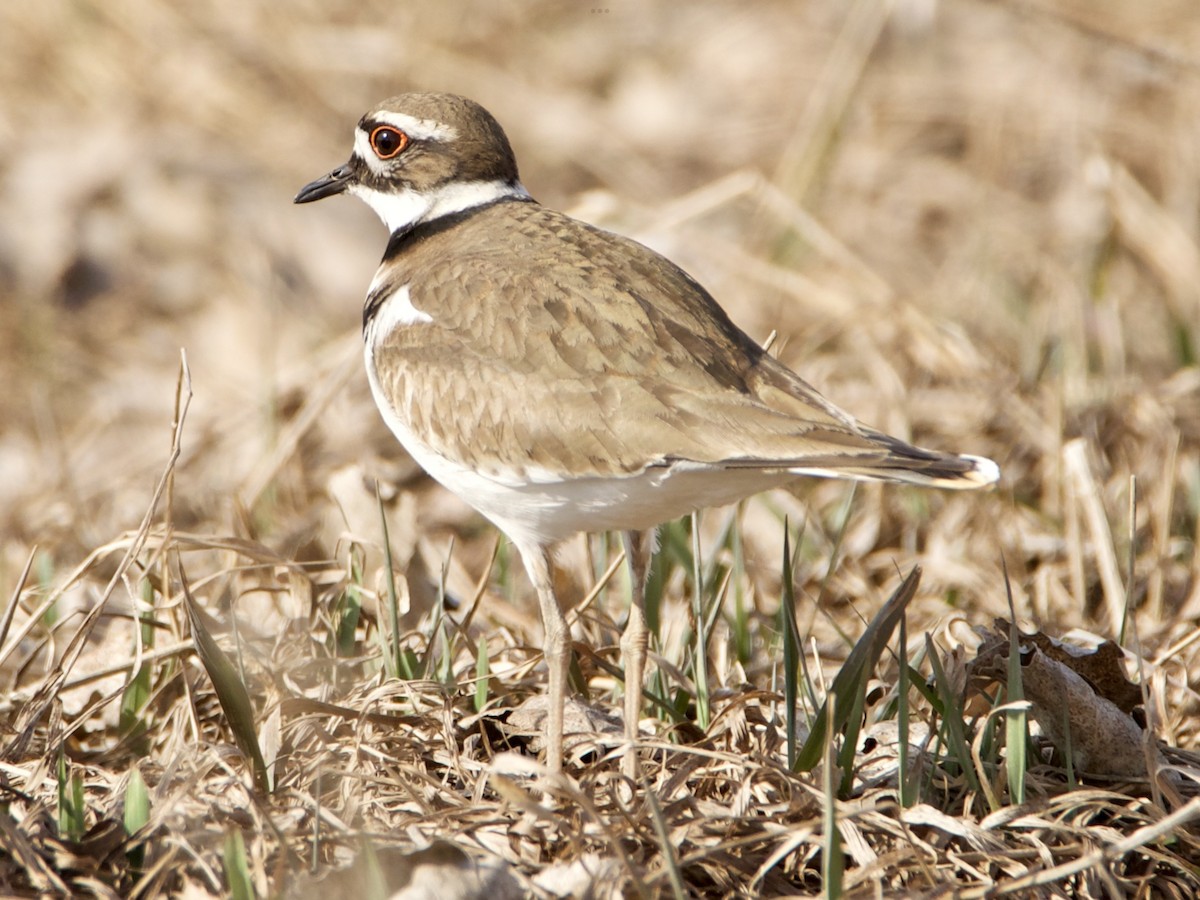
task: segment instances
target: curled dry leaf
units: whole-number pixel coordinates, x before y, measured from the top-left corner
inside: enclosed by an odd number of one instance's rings
[[[1020,632],[1022,644],[1031,644],[1048,657],[1063,664],[1086,680],[1098,695],[1110,701],[1125,713],[1130,713],[1142,703],[1142,689],[1127,677],[1123,664],[1125,652],[1113,641],[1104,641],[1094,648],[1069,644],[1040,632],[1028,633]],[[996,619],[994,623],[997,635],[1007,644],[1010,625],[1006,619]]]
[[[1031,715],[1062,756],[1069,754],[1075,771],[1099,776],[1147,777],[1146,734],[1131,714],[1131,692],[1139,691],[1120,672],[1120,648],[1108,641],[1094,652],[1069,646],[1040,633],[1033,635],[1021,633],[1021,667],[1024,695],[1031,705]],[[995,631],[981,630],[984,639],[976,658],[967,667],[973,683],[1006,681],[1009,652],[1009,623],[997,619]],[[1156,745],[1152,751],[1159,766],[1164,760]],[[1124,709],[1108,695],[1114,695],[1129,708]]]

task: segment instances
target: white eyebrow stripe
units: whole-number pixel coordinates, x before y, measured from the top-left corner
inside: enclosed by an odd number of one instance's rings
[[[372,114],[369,118],[376,123],[381,123],[391,125],[408,134],[411,139],[418,140],[452,141],[458,137],[457,129],[450,125],[433,120],[421,119],[402,113],[385,111]]]
[[[457,129],[452,126],[432,120],[421,119],[398,112],[382,111],[368,115],[368,120],[375,128],[380,124],[390,125],[404,132],[413,140],[429,140],[447,142],[456,139],[458,134]],[[379,159],[370,146],[370,132],[362,126],[355,128],[354,144],[356,156],[363,160],[375,175],[381,175],[387,167],[385,162]]]

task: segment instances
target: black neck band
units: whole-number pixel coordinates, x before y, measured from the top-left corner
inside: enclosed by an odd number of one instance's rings
[[[390,237],[382,258],[382,262],[390,261],[400,255],[409,248],[470,218],[482,211],[500,203],[509,202],[534,202],[530,196],[506,196],[499,198],[427,221],[421,222],[393,232]]]
[[[391,234],[381,261],[382,265],[395,259],[424,241],[470,218],[484,210],[501,203],[510,202],[535,202],[527,194],[502,197],[427,221],[420,222],[398,230]],[[363,310],[363,327],[365,328],[381,304],[389,296],[388,292],[382,292],[369,298]]]

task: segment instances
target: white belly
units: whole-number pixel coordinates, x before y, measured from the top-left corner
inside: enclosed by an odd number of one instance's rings
[[[701,508],[724,505],[794,479],[790,473],[719,469],[695,464],[651,467],[628,476],[572,478],[562,474],[546,472],[511,478],[488,476],[434,451],[399,415],[381,388],[373,366],[373,335],[368,333],[365,349],[366,370],[374,398],[389,428],[412,457],[432,477],[494,523],[520,546],[549,545],[581,532],[645,529]]]

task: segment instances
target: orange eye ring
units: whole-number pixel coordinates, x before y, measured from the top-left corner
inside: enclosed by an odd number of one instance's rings
[[[386,160],[394,158],[404,150],[410,142],[409,136],[404,132],[390,125],[378,125],[372,130],[369,140],[372,149],[381,160]]]

